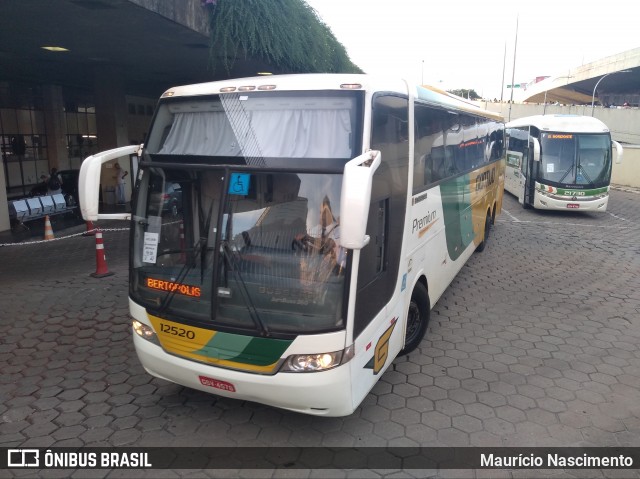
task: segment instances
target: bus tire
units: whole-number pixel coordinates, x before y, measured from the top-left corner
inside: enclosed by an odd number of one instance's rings
[[[489,235],[492,223],[491,216],[488,212],[485,219],[484,231],[483,236],[483,240],[476,248],[476,252],[481,252],[485,250]]]
[[[430,306],[428,294],[425,286],[421,283],[417,283],[412,293],[408,311],[405,338],[404,348],[400,351],[400,355],[405,355],[416,349],[424,337],[426,332],[430,317]]]

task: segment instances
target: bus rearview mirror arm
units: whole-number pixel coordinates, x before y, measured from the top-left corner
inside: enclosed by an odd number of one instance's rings
[[[139,152],[142,145],[130,145],[109,150],[87,157],[81,165],[79,176],[79,193],[80,205],[82,216],[85,221],[96,221],[101,219],[124,220],[130,220],[131,213],[99,214],[99,194],[102,164],[117,158],[130,156]]]
[[[371,150],[351,160],[345,165],[342,185],[341,200],[342,205],[340,217],[340,240],[341,246],[348,249],[359,250],[366,246],[369,242],[369,238],[366,234],[366,229],[370,206],[373,177],[381,162],[381,151]]]
[[[532,138],[533,148],[533,161],[539,162],[541,157],[540,150],[541,152],[540,144],[539,140],[536,138]]]
[[[618,164],[622,163],[623,157],[623,149],[622,145],[618,142],[616,141],[612,141],[612,145],[615,147],[616,151],[616,156],[615,163]]]

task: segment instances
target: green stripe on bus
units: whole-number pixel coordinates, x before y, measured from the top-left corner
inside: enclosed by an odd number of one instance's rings
[[[607,192],[609,188],[607,187],[601,187],[603,188],[589,189],[576,189],[560,188],[556,188],[554,194],[562,196],[572,196],[582,197],[595,196],[603,194]],[[543,191],[547,191],[547,186],[540,183],[539,189]]]
[[[286,340],[266,338],[260,338],[229,333],[217,332],[209,342],[201,349],[197,353],[207,357],[218,359],[233,361],[239,363],[260,366],[266,366],[276,363],[292,342],[292,340]]]
[[[445,226],[445,232],[449,256],[452,260],[456,260],[473,240],[474,236],[473,229],[471,205],[470,176],[466,174],[444,182],[440,186],[442,201]]]

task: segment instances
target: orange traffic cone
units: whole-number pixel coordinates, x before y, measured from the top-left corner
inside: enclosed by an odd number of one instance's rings
[[[82,234],[84,235],[82,236],[94,236],[95,234],[95,228],[92,222],[93,221],[86,221],[86,232]]]
[[[102,236],[102,232],[99,228],[95,230],[96,246],[96,272],[89,275],[96,278],[100,278],[112,275],[114,274],[110,272],[109,273],[106,261],[106,255],[104,250],[104,246]]]
[[[50,240],[54,239],[54,236],[50,220],[48,215],[45,216],[44,236],[44,240]]]

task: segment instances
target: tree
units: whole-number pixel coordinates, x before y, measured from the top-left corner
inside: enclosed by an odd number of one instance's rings
[[[477,100],[482,98],[477,94],[475,90],[471,89],[457,89],[455,90],[446,90],[450,93],[461,97],[466,99]]]
[[[215,70],[219,63],[229,72],[240,55],[257,58],[269,62],[283,72],[290,73],[363,73],[350,59],[343,45],[337,40],[329,28],[318,17],[314,9],[302,0],[202,0],[202,4],[208,10],[210,31],[210,67]]]

